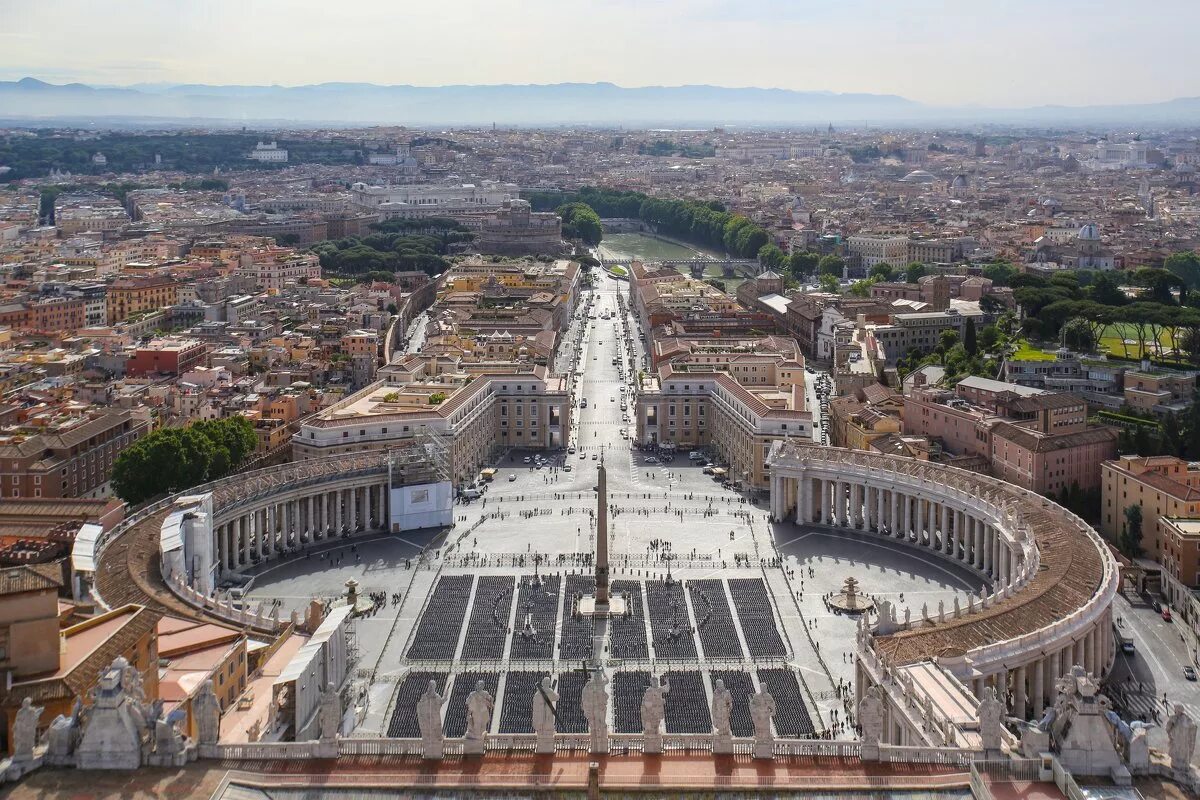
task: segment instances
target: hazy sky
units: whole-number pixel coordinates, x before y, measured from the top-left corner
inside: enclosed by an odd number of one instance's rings
[[[931,104],[1031,105],[1148,102],[1200,94],[1200,70],[1194,66],[1195,36],[1200,27],[1200,0],[817,0],[349,0],[0,0],[0,80],[32,76],[48,81],[123,84],[146,82],[291,85],[336,81],[400,84],[611,82],[624,86],[704,84],[897,94]]]

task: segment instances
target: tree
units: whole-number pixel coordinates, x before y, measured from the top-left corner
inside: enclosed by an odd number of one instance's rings
[[[727,292],[727,285],[725,281],[717,278],[709,278],[704,280],[705,283],[717,289],[722,292]]]
[[[964,335],[964,348],[969,357],[975,357],[978,351],[977,333],[974,318],[969,316],[965,324]]]
[[[761,265],[767,269],[776,270],[784,263],[785,256],[781,249],[775,245],[769,243],[761,247],[757,254],[757,257]]]
[[[911,262],[907,267],[905,273],[905,279],[907,283],[916,283],[929,272],[927,268],[922,262]]]
[[[816,253],[805,251],[791,253],[788,259],[788,269],[793,276],[798,280],[802,280],[811,275],[817,270],[820,258]]]
[[[1187,459],[1200,459],[1200,392],[1193,394],[1193,402],[1188,411],[1188,418],[1185,426],[1186,432],[1185,449]]]
[[[1171,254],[1164,261],[1163,268],[1180,278],[1188,288],[1200,288],[1200,255],[1193,251],[1184,251]]]
[[[869,279],[864,279],[853,282],[848,290],[848,294],[852,296],[864,298],[870,297],[871,293],[871,288],[876,281]]]
[[[959,338],[957,332],[951,329],[945,329],[939,335],[939,345],[944,351],[948,351],[957,344]]]
[[[981,271],[982,277],[986,278],[992,281],[994,286],[1007,286],[1013,277],[1017,274],[1017,270],[1010,263],[1004,262],[997,262],[984,266]]]
[[[995,315],[1003,312],[1005,307],[1003,303],[994,296],[990,294],[984,294],[979,301],[981,311],[986,314]]]
[[[223,419],[199,422],[185,429],[165,429],[153,432],[122,451],[113,466],[112,487],[122,499],[135,504],[164,493],[186,489],[203,482],[218,479],[236,470],[257,447],[258,440],[253,427],[247,419],[239,415]]]
[[[832,293],[838,293],[840,289],[840,282],[838,278],[831,274],[821,274],[819,277],[819,285],[822,291]]]
[[[1160,443],[1161,454],[1182,457],[1184,444],[1179,421],[1174,413],[1168,413],[1165,418],[1163,424]]]
[[[1000,339],[1000,331],[996,325],[988,325],[983,328],[979,335],[979,346],[986,352],[992,352],[996,347]]]
[[[1132,559],[1140,557],[1142,553],[1141,541],[1142,537],[1143,511],[1140,504],[1131,504],[1125,508],[1124,513],[1125,521],[1118,545],[1122,553]]]
[[[826,255],[819,260],[818,267],[818,273],[821,275],[830,275],[840,279],[844,276],[845,264],[844,259],[836,255]]]
[[[558,207],[556,211],[562,219],[563,237],[570,239],[579,239],[589,246],[594,246],[600,243],[603,235],[603,229],[599,216],[593,208],[585,203],[579,202],[573,202]]]
[[[884,262],[880,262],[871,267],[868,273],[868,277],[880,281],[887,281],[891,280],[894,274],[893,268],[888,264]]]

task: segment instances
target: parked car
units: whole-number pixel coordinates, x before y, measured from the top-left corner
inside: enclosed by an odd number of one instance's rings
[[[1193,667],[1189,665],[1185,665],[1183,668],[1183,672],[1186,679],[1193,682],[1197,681],[1197,672]]]
[[[1172,615],[1169,607],[1164,606],[1161,612],[1161,616],[1164,621],[1171,622],[1172,620]]]
[[[509,475],[508,479],[509,483],[515,481],[517,477],[515,473]]]

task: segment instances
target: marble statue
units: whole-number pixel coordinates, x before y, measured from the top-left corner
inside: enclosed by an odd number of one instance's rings
[[[1169,743],[1169,752],[1172,770],[1178,775],[1187,774],[1196,745],[1197,725],[1183,709],[1180,704],[1176,703],[1172,713],[1168,719],[1165,728]]]
[[[959,598],[956,594],[953,600],[953,616],[955,619],[960,618],[962,611]]]
[[[337,737],[341,724],[342,710],[340,697],[334,684],[328,683],[325,691],[320,694],[318,717],[319,738],[323,741],[334,741]]]
[[[726,688],[722,679],[717,679],[714,684],[711,711],[712,722],[715,730],[715,737],[713,747],[713,752],[731,752],[732,748],[730,724],[730,717],[733,705],[731,692]]]
[[[445,699],[438,693],[436,680],[430,680],[424,693],[418,701],[416,710],[418,725],[422,741],[423,754],[425,758],[441,758],[444,754],[444,741],[441,712]]]
[[[1124,746],[1126,763],[1132,773],[1145,774],[1149,769],[1150,764],[1147,731],[1156,725],[1136,720],[1127,723],[1113,710],[1107,710],[1104,715],[1117,733]]]
[[[651,683],[645,690],[641,703],[640,711],[644,737],[644,752],[653,754],[662,753],[662,725],[665,715],[665,701],[664,697],[670,690],[669,681],[661,680],[656,676],[652,676]]]
[[[944,600],[939,600],[938,605],[937,616],[938,622],[945,622],[945,605]]]
[[[980,734],[984,750],[990,752],[999,752],[1002,748],[1002,721],[1004,709],[1003,705],[998,698],[996,690],[993,686],[989,686],[984,689],[984,695],[977,708]]]
[[[749,700],[749,709],[753,725],[754,735],[754,758],[772,758],[774,754],[774,738],[771,727],[771,721],[776,711],[776,702],[765,686],[761,686],[759,693],[752,694]]]
[[[878,686],[872,685],[866,689],[858,708],[858,720],[862,730],[862,741],[864,746],[869,746],[877,749],[883,735],[885,712],[882,689]]]
[[[216,745],[219,739],[221,712],[220,703],[214,692],[212,680],[206,680],[200,691],[193,700],[193,713],[196,719],[198,743],[202,745]]]
[[[181,767],[195,757],[195,748],[177,728],[178,723],[187,720],[187,711],[183,708],[177,708],[164,717],[161,716],[161,705],[158,709],[160,715],[153,720],[153,734],[154,750],[145,759],[150,766],[171,767]]]
[[[534,752],[541,753],[554,753],[554,744],[555,726],[557,715],[555,704],[559,700],[559,695],[553,688],[550,676],[544,676],[533,697],[532,718],[533,728],[538,737]]]
[[[464,752],[471,754],[480,754],[484,752],[486,736],[489,729],[494,706],[494,697],[486,690],[484,681],[480,680],[476,682],[475,688],[466,700],[467,720],[467,725],[464,743]]]
[[[608,753],[609,734],[607,718],[607,710],[609,695],[607,689],[609,682],[602,668],[592,672],[582,690],[581,703],[583,712],[588,724],[588,730],[591,735],[592,744],[591,753]]]
[[[74,764],[74,754],[79,738],[82,703],[81,699],[76,699],[71,716],[59,715],[51,724],[47,732],[47,750],[45,758],[48,764],[52,766],[70,766]]]
[[[44,707],[33,706],[32,701],[29,697],[25,697],[15,717],[13,725],[13,760],[32,760],[34,755],[34,748],[37,743],[37,729]]]
[[[911,627],[911,608],[906,606],[904,612],[904,626],[906,629]]]

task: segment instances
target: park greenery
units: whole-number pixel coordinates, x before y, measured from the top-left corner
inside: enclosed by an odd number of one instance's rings
[[[235,472],[256,449],[257,437],[250,421],[241,415],[217,420],[202,421],[181,429],[162,429],[149,434],[121,452],[113,465],[112,486],[117,495],[129,503],[136,504],[157,496],[187,489],[205,482],[218,479]]]
[[[192,173],[211,173],[215,169],[277,169],[284,165],[262,163],[246,158],[258,141],[277,139],[274,134],[256,133],[167,133],[139,134],[113,131],[85,138],[48,129],[34,130],[36,136],[0,138],[0,162],[12,170],[0,176],[0,183],[46,176],[54,169],[78,175],[137,172],[152,169],[166,169]],[[346,164],[362,162],[361,151],[324,142],[299,140],[278,140],[279,147],[288,149],[290,163]],[[101,151],[108,162],[103,165],[92,164],[92,156]],[[156,156],[161,156],[161,163],[156,163]]]
[[[740,214],[729,212],[719,202],[653,198],[637,191],[621,191],[592,187],[584,187],[576,191],[533,191],[527,197],[535,211],[554,210],[571,203],[585,203],[601,218],[619,218],[638,219],[653,227],[658,233],[711,249],[725,252],[740,258],[757,258],[760,251],[770,238],[767,231]]]
[[[562,219],[562,236],[567,239],[578,239],[588,246],[598,245],[602,239],[603,231],[600,217],[589,205],[579,202],[572,202],[559,206],[555,211]]]
[[[657,157],[672,156],[688,158],[710,158],[716,155],[716,147],[710,144],[696,145],[675,142],[663,139],[657,139],[648,143],[639,143],[637,147],[637,154]]]
[[[371,225],[374,232],[362,237],[353,236],[335,240],[326,240],[315,244],[309,249],[318,256],[323,270],[343,276],[359,276],[374,280],[392,280],[396,271],[421,271],[432,276],[444,272],[450,263],[444,258],[452,244],[471,240],[472,234],[458,222],[450,219],[428,218],[424,219],[393,219]]]

